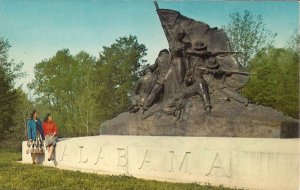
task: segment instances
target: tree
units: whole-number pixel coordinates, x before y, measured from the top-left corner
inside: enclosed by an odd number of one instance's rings
[[[96,105],[95,100],[95,82],[94,78],[95,74],[96,59],[85,52],[81,52],[75,56],[71,56],[69,50],[65,49],[57,52],[55,56],[47,60],[42,61],[35,66],[35,78],[33,82],[29,84],[29,88],[34,90],[38,97],[36,100],[42,109],[41,113],[51,112],[58,124],[60,129],[60,134],[63,136],[69,136],[88,135],[88,129],[99,128],[96,125],[93,113]]]
[[[268,49],[260,51],[250,62],[249,71],[257,74],[252,76],[249,82],[242,91],[245,96],[254,102],[264,105],[269,106],[273,108],[281,111],[287,115],[295,118],[299,118],[299,77],[298,73],[299,69],[299,54],[289,49],[268,48]]]
[[[16,88],[18,89],[15,89],[16,94],[15,105],[14,110],[15,108],[15,112],[13,116],[14,125],[10,126],[9,133],[6,133],[5,138],[0,140],[4,140],[0,143],[0,148],[11,149],[20,151],[21,149],[21,142],[27,139],[27,128],[26,124],[29,117],[29,113],[34,109],[34,104],[28,100],[28,96],[26,93],[25,94],[21,88]]]
[[[295,29],[292,35],[289,39],[287,43],[287,48],[299,54],[300,52],[299,53],[300,43],[300,37],[299,30],[297,29]]]
[[[13,130],[18,131],[18,136],[22,138],[18,138],[23,140],[27,138],[27,132],[26,134],[27,128],[26,124],[31,112],[33,111],[35,106],[33,102],[28,99],[28,95],[20,88],[18,88],[17,90],[16,88],[17,98],[16,113],[15,117],[17,121],[16,120],[17,125],[16,129]]]
[[[133,88],[138,79],[139,73],[141,67],[146,61],[142,59],[146,54],[146,49],[145,45],[139,44],[136,37],[131,35],[128,37],[122,37],[116,40],[116,42],[109,47],[103,47],[103,52],[99,54],[101,55],[97,63],[98,65],[97,71],[98,69],[99,93],[97,98],[97,102],[99,105],[99,113],[100,121],[103,121],[109,119],[126,110],[126,109],[130,104],[130,100],[129,98],[132,93]]]
[[[249,10],[245,10],[243,16],[239,12],[235,12],[229,15],[230,21],[227,26],[223,26],[224,29],[230,41],[232,50],[237,52],[241,52],[240,54],[236,54],[238,60],[242,66],[247,67],[251,58],[259,51],[264,48],[269,47],[272,43],[277,34],[271,32],[266,29],[263,19],[261,15],[253,15]]]
[[[7,58],[9,57],[8,53],[10,46],[7,40],[0,38],[0,128],[1,132],[0,135],[0,139],[3,140],[3,137],[10,131],[12,127],[16,125],[15,115],[16,111],[17,99],[18,98],[16,89],[14,89],[14,80],[18,77],[24,75],[20,71],[22,67],[22,63],[16,64],[11,60],[11,61]]]
[[[96,79],[96,59],[83,51],[77,54],[75,58],[79,62],[79,67],[77,75],[81,76],[81,78],[75,78],[79,81],[75,82],[78,84],[80,91],[77,91],[77,98],[75,104],[78,109],[78,114],[80,117],[80,124],[85,127],[87,136],[91,132],[97,134],[98,132],[98,124],[96,110],[97,106],[96,99],[98,92]]]

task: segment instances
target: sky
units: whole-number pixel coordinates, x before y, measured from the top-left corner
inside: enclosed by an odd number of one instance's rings
[[[148,50],[146,58],[149,64],[153,63],[159,51],[168,47],[167,41],[155,10],[154,4],[152,0],[61,0],[0,0],[0,37],[8,40],[11,46],[9,53],[10,59],[13,59],[16,63],[23,62],[24,64],[23,71],[27,72],[27,77],[17,80],[16,86],[22,85],[23,89],[28,92],[26,85],[34,79],[34,65],[55,55],[57,51],[65,48],[69,49],[72,55],[75,55],[82,50],[98,58],[103,46],[109,46],[115,42],[119,37],[133,35],[137,36],[139,43],[145,44]],[[229,20],[229,14],[235,12],[242,12],[248,10],[255,14],[261,14],[266,25],[266,29],[277,33],[275,40],[275,47],[284,47],[295,29],[299,28],[299,2],[294,0],[284,1],[221,1],[223,0],[213,1],[194,0],[192,1],[167,1],[157,0],[160,8],[177,10],[183,15],[208,24],[212,27],[220,27],[228,24]]]

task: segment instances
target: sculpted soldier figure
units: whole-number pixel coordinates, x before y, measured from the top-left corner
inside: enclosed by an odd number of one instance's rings
[[[205,112],[204,115],[210,115],[212,107],[211,104],[209,94],[208,86],[206,81],[204,80],[202,70],[200,70],[196,69],[193,73],[191,72],[187,73],[186,77],[185,78],[185,82],[187,86],[183,91],[181,97],[179,98],[188,98],[192,96],[199,95],[203,98],[205,108]]]
[[[147,98],[151,93],[152,90],[157,82],[158,78],[156,74],[155,74],[150,66],[143,71],[143,76],[141,76],[137,83],[136,87],[134,90],[134,97],[133,95],[130,99],[132,104],[127,110],[128,111],[134,113],[140,110],[140,108],[144,108]]]
[[[189,65],[188,69],[189,69],[194,66],[195,66],[196,63],[201,64],[201,63],[203,64],[206,58],[207,59],[209,57],[208,50],[207,52],[207,47],[204,43],[200,41],[196,41],[194,45],[186,50],[186,54],[188,58],[189,62],[188,67]]]
[[[219,83],[215,88],[216,93],[223,95],[224,98],[223,99],[228,101],[232,99],[247,106],[249,102],[247,101],[249,100],[238,93],[238,92],[233,90],[228,87],[225,83],[226,78],[231,76],[233,74],[246,75],[250,75],[253,73],[241,72],[227,71],[223,70],[219,67],[215,68],[208,68],[202,67],[198,69],[202,71],[202,73],[209,74],[211,74],[217,81],[217,83]]]
[[[168,70],[169,72],[170,60],[170,54],[168,50],[166,49],[164,49],[160,51],[156,60],[155,63],[151,66],[150,67],[153,71],[157,71],[158,73],[158,79],[156,83],[151,91],[150,95],[147,97],[144,108],[147,109],[154,103],[158,100],[160,95],[162,94],[164,86],[164,80],[165,82],[167,75]]]
[[[176,34],[175,40],[171,41],[170,45],[171,59],[171,66],[169,72],[172,72],[172,68],[176,74],[177,78],[178,81],[176,82],[182,83],[184,82],[185,72],[185,68],[184,57],[185,51],[190,45],[189,43],[183,42],[184,37],[185,39],[186,33],[187,32],[183,31]]]
[[[219,65],[206,64],[208,63],[211,58],[209,52],[207,51],[207,47],[203,42],[199,41],[198,41],[194,44],[193,48],[189,48],[185,51],[188,60],[187,65],[187,73],[185,77],[185,83],[187,87],[183,90],[183,94],[182,95],[187,98],[195,95],[199,95],[203,98],[205,109],[205,115],[209,115],[211,111],[212,106],[211,105],[209,94],[209,91],[207,83],[203,76],[204,72],[200,69],[198,68],[206,67],[204,66],[209,65],[210,68],[216,67]]]
[[[232,53],[239,53],[237,52],[211,52],[207,51],[207,47],[202,41],[197,41],[195,44],[193,49],[191,48],[186,51],[186,53],[188,56],[189,64],[189,68],[193,71],[198,70],[198,74],[194,75],[201,78],[200,82],[207,86],[207,79],[211,85],[209,88],[214,88],[210,91],[216,91],[216,93],[221,94],[224,98],[224,100],[228,100],[232,99],[246,105],[248,104],[248,100],[242,96],[237,92],[228,88],[225,82],[226,78],[231,76],[233,74],[245,75],[249,75],[252,73],[241,72],[237,72],[222,70],[219,63],[218,58],[219,57],[225,56]],[[218,84],[214,86],[214,83]],[[212,82],[213,79],[215,82]]]

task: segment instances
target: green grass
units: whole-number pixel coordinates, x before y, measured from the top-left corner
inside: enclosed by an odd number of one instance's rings
[[[160,182],[152,180],[144,180],[126,176],[115,176],[91,174],[74,171],[63,170],[50,167],[46,167],[39,165],[23,164],[15,162],[21,160],[21,153],[9,151],[0,150],[0,189],[7,190],[21,190],[25,189],[32,190],[52,189],[65,190],[93,189],[98,190],[102,189],[111,190],[230,190],[230,188],[218,187],[213,187],[209,185],[174,183]]]

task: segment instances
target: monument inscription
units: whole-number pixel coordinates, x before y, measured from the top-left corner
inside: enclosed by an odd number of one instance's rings
[[[62,154],[59,160],[62,163],[85,165],[94,169],[101,170],[104,165],[108,166],[128,169],[129,165],[127,164],[135,159],[134,170],[141,170],[155,172],[161,172],[182,174],[189,175],[201,174],[210,177],[218,176],[223,177],[230,177],[228,173],[231,171],[225,171],[223,166],[224,162],[230,162],[230,159],[225,157],[220,156],[219,152],[203,150],[194,151],[176,150],[169,150],[165,149],[161,150],[151,148],[151,149],[137,149],[133,147],[114,147],[102,145],[97,146],[83,145],[76,146],[70,145],[65,145],[64,147],[58,150],[58,154]],[[195,167],[195,162],[204,161],[207,165],[198,164],[199,166]],[[165,166],[161,168],[161,162],[163,162]],[[68,152],[68,150],[72,150],[72,152]],[[113,159],[111,155],[115,156]],[[77,160],[73,158],[78,158],[78,162]],[[94,154],[88,154],[92,152]]]

